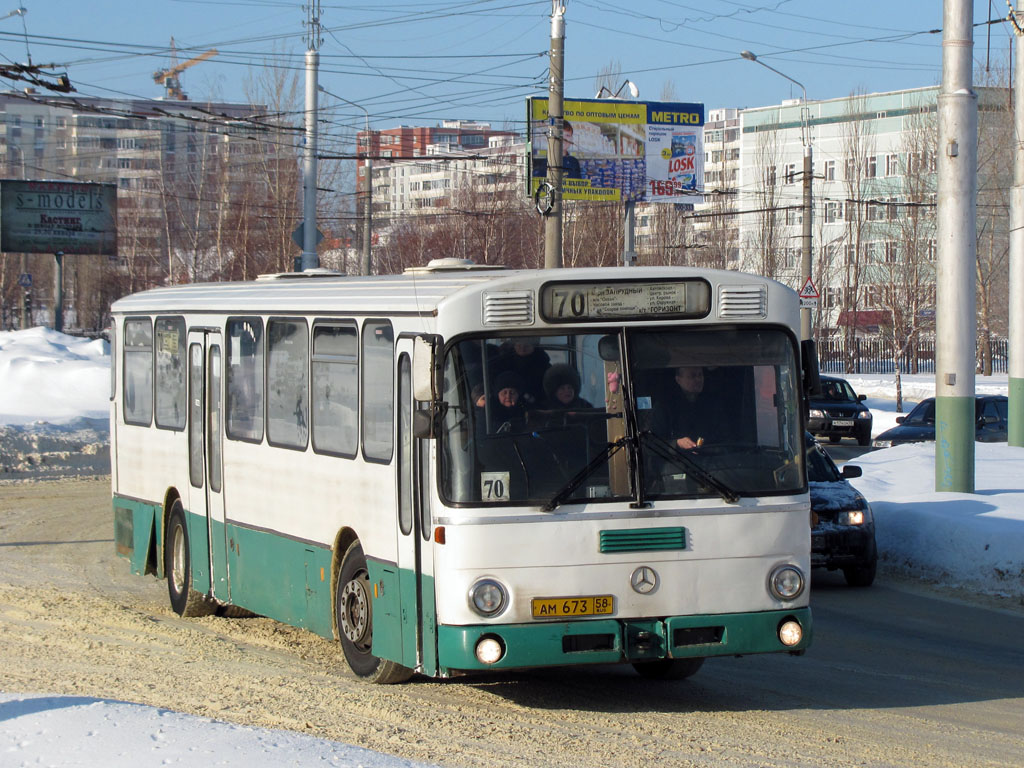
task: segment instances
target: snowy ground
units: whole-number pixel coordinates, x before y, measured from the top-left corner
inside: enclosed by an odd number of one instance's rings
[[[865,474],[853,482],[872,504],[883,566],[934,584],[967,589],[1024,603],[1024,448],[1011,448],[1004,444],[977,444],[975,494],[934,492],[934,444],[909,445],[868,453],[856,460]],[[236,766],[248,768],[295,765],[368,766],[409,766],[407,761],[296,734],[245,728],[125,703],[89,699],[0,694],[0,765],[119,766],[161,764]],[[41,327],[21,332],[0,332],[0,485],[48,478],[109,473],[108,437],[109,349],[105,342],[76,339]],[[879,374],[847,376],[856,391],[867,395],[875,435],[896,424],[894,377]],[[934,375],[916,375],[903,378],[904,412],[934,392]],[[1007,393],[1007,377],[978,377],[977,392]]]

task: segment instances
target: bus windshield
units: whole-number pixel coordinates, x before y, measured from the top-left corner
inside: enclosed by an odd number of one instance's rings
[[[445,410],[439,438],[439,488],[446,501],[456,504],[539,505],[549,509],[564,503],[714,497],[730,500],[743,496],[796,493],[805,486],[800,434],[798,374],[793,342],[784,331],[773,328],[686,329],[676,327],[528,336],[467,338],[449,345],[445,358]]]

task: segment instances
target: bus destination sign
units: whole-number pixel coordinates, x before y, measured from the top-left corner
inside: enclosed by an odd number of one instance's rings
[[[704,280],[672,280],[666,281],[548,283],[541,289],[541,311],[546,320],[553,322],[592,321],[622,319],[663,319],[689,317],[703,317],[708,313],[710,301],[710,288]]]

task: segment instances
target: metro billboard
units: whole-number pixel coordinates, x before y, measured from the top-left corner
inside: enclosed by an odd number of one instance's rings
[[[700,202],[703,195],[703,145],[704,105],[699,103],[633,102],[614,100],[565,100],[562,105],[565,119],[563,174],[563,198],[568,200],[664,202]],[[546,177],[547,155],[548,100],[545,96],[528,98],[528,191],[533,196]]]

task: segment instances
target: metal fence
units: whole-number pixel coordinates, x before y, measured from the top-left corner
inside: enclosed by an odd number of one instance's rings
[[[829,339],[818,344],[819,366],[822,373],[893,373],[895,370],[891,346],[880,339],[854,339],[855,346],[848,358],[844,339]],[[935,340],[926,340],[918,343],[917,347],[901,357],[901,372],[906,373],[935,373]],[[996,373],[1006,373],[1008,360],[1008,339],[992,339],[992,371]],[[979,371],[982,364],[982,351],[979,343],[977,358]]]

